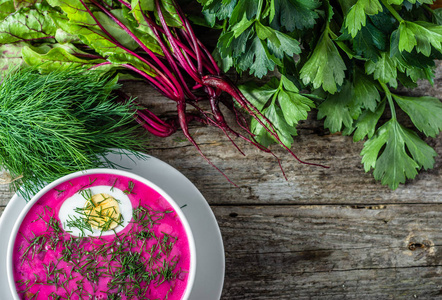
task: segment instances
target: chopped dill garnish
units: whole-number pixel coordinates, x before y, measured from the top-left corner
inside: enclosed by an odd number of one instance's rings
[[[86,221],[88,213],[84,207],[76,210],[84,215],[78,218],[69,218],[67,226],[75,226],[84,233],[78,237],[66,234],[53,214],[44,217],[38,216],[37,221],[45,223],[47,228],[44,235],[36,235],[26,240],[27,244],[19,252],[23,260],[28,262],[36,259],[36,255],[49,251],[55,251],[55,247],[51,246],[52,239],[57,241],[58,256],[48,263],[42,262],[43,272],[35,273],[33,278],[27,280],[21,279],[16,281],[17,289],[19,294],[36,295],[36,285],[46,285],[53,286],[57,289],[49,295],[47,299],[91,299],[98,290],[106,294],[108,299],[146,299],[150,290],[167,283],[167,285],[162,299],[167,299],[173,291],[174,282],[183,271],[178,266],[179,256],[169,257],[179,237],[158,230],[156,226],[171,210],[159,211],[147,206],[140,206],[134,208],[134,216],[129,230],[117,234],[114,228],[112,238],[86,236],[87,231],[92,229],[91,224]],[[104,216],[115,211],[111,206],[98,211]],[[107,289],[101,291],[99,287],[102,277],[107,283]],[[122,222],[122,217],[116,221]],[[82,191],[87,195],[87,190]],[[113,221],[109,219],[105,223]],[[70,288],[75,285],[75,289]]]
[[[118,178],[116,178],[111,187],[110,190],[111,191],[113,192],[114,190],[114,188]]]
[[[56,190],[58,194],[56,195],[59,196],[64,192],[66,191],[66,189],[62,190],[56,189],[54,187],[55,192]]]
[[[127,190],[126,188],[123,192],[128,195],[131,194],[133,194],[134,185],[135,186],[133,181],[129,181],[128,184]]]

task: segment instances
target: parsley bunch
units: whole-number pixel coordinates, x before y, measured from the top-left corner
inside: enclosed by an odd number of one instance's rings
[[[352,135],[355,142],[366,139],[361,154],[366,173],[372,169],[375,178],[395,189],[407,179],[413,179],[419,170],[433,168],[437,153],[420,137],[437,137],[442,127],[442,105],[439,99],[432,97],[405,97],[394,91],[400,84],[408,88],[415,88],[418,80],[425,79],[433,83],[435,64],[434,59],[442,59],[442,9],[431,9],[432,0],[341,0],[335,1],[303,0],[198,0],[202,4],[205,22],[212,27],[222,29],[214,55],[222,65],[225,71],[233,67],[240,73],[247,71],[259,79],[277,68],[281,78],[273,78],[262,86],[251,83],[241,87],[242,92],[274,125],[284,144],[290,148],[299,121],[306,119],[309,111],[316,106],[318,110],[318,119],[324,119],[324,126],[332,132],[341,132],[346,135]],[[251,128],[258,141],[265,146],[274,142],[274,138],[268,134],[256,120],[252,120]],[[410,119],[415,128],[408,128],[399,122],[396,114],[401,109]],[[311,92],[307,94],[299,93],[305,89]]]

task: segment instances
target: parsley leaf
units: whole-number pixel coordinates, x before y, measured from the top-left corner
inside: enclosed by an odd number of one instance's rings
[[[419,79],[425,79],[432,83],[435,76],[435,59],[442,59],[442,9],[431,9],[432,0],[342,0],[338,1],[278,0],[247,1],[243,0],[198,0],[214,11],[215,3],[221,3],[227,7],[234,2],[233,17],[218,25],[224,29],[217,46],[224,66],[233,65],[239,73],[247,70],[260,79],[270,70],[277,68],[281,75],[281,80],[273,78],[265,86],[250,88],[246,96],[255,99],[255,105],[274,122],[286,145],[292,143],[292,135],[296,134],[295,127],[299,120],[304,119],[314,104],[298,91],[303,87],[320,96],[312,99],[318,104],[318,119],[324,119],[324,127],[333,132],[341,131],[345,135],[353,134],[353,140],[358,141],[368,138],[363,151],[363,162],[367,171],[374,167],[374,177],[393,188],[408,178],[413,178],[419,169],[431,167],[434,150],[419,139],[414,131],[402,127],[397,121],[395,109],[400,109],[408,115],[416,128],[428,136],[435,137],[442,129],[442,110],[440,100],[430,97],[406,97],[392,94],[388,88],[398,88],[398,80],[404,87],[413,88]],[[251,126],[258,139],[266,145],[273,143],[273,139],[256,122]],[[390,108],[392,119],[381,127],[378,123],[388,103]]]
[[[363,107],[373,112],[374,112],[377,106],[377,102],[380,101],[380,95],[374,81],[368,76],[359,71],[355,73],[354,86],[354,98],[353,100],[356,106]]]
[[[433,2],[433,0],[407,0],[406,2],[408,2],[412,4],[416,4],[417,2],[421,4],[425,4],[424,3],[428,4],[432,4]],[[388,5],[389,4],[400,5],[404,3],[404,1],[405,0],[387,0]]]
[[[413,97],[399,96],[393,94],[392,96],[401,109],[409,115],[414,125],[427,136],[435,137],[439,133],[442,128],[442,103],[439,99],[432,97],[425,96],[423,97]]]
[[[315,10],[321,3],[317,0],[271,0],[271,5],[274,12],[274,16],[271,25],[273,28],[278,29],[284,28],[288,31],[293,31],[296,29],[302,29],[311,28],[315,25],[316,21],[315,21],[319,16]]]
[[[397,86],[396,78],[397,76],[397,60],[389,56],[387,52],[382,52],[378,61],[374,62],[375,61],[367,61],[365,65],[365,69],[367,74],[373,74],[374,79],[378,80],[383,83],[388,83],[392,86]]]
[[[374,135],[376,128],[377,123],[379,119],[384,111],[386,102],[382,101],[374,111],[366,110],[363,111],[352,127],[346,128],[343,132],[344,135],[350,135],[354,130],[353,137],[353,141],[359,141],[365,138],[366,135],[369,139]]]
[[[418,137],[416,133],[400,125],[395,119],[391,119],[377,130],[376,134],[365,143],[361,155],[363,156],[362,161],[366,172],[374,168],[373,174],[376,180],[381,180],[382,184],[388,184],[391,189],[396,189],[400,183],[405,183],[406,178],[413,179],[417,174],[417,170],[422,167],[426,169],[431,168],[434,164],[434,158],[437,154],[434,150]]]
[[[268,47],[272,54],[279,58],[283,58],[284,54],[291,56],[294,54],[298,54],[302,51],[299,46],[299,42],[295,39],[286,34],[282,33],[267,26],[262,25],[259,21],[255,21],[255,29],[258,37],[262,40],[267,40]]]
[[[254,74],[256,77],[261,78],[267,74],[268,70],[273,70],[276,64],[272,58],[274,56],[270,54],[265,43],[256,35],[252,40],[252,41],[248,43],[246,51],[243,56],[238,59],[238,66],[241,70],[245,70],[250,69],[250,74]]]
[[[270,120],[280,136],[283,143],[289,148],[293,142],[292,135],[297,135],[296,126],[300,120],[305,120],[311,108],[315,107],[313,101],[298,92],[297,88],[287,77],[283,76],[279,82],[275,78],[265,85],[259,88],[255,84],[251,84],[240,86],[241,91],[251,102],[255,106]],[[251,130],[258,142],[265,146],[275,142],[274,138],[255,120],[251,124]]]
[[[317,118],[321,119],[325,117],[324,126],[325,128],[329,128],[332,133],[337,132],[341,130],[343,126],[351,127],[353,120],[349,109],[349,105],[353,99],[354,91],[350,83],[348,81],[343,87],[340,93],[333,94],[328,96],[327,99],[318,106],[318,114]]]
[[[366,25],[366,15],[374,15],[383,10],[379,0],[358,0],[350,9],[346,16],[345,21],[345,28],[347,28],[353,39],[361,29],[362,27]]]
[[[300,72],[300,77],[305,85],[306,84],[312,83],[315,89],[321,87],[326,91],[332,94],[338,90],[338,86],[342,85],[345,75],[346,66],[335,45],[331,39],[329,29],[322,34],[316,47],[307,62],[305,63]]]
[[[429,56],[431,53],[431,47],[434,47],[437,51],[442,52],[442,26],[437,25],[430,23],[420,21],[416,22],[402,21],[398,29],[399,33],[399,51],[405,51],[410,52],[416,47],[417,52]]]

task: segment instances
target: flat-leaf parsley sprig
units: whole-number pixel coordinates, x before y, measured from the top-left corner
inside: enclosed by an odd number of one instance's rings
[[[442,105],[440,99],[428,96],[416,97],[405,97],[394,91],[400,84],[408,88],[415,88],[419,79],[428,80],[432,85],[434,77],[435,59],[442,59],[442,9],[432,9],[432,0],[405,1],[401,0],[342,0],[338,1],[266,0],[198,0],[203,6],[204,23],[221,30],[215,56],[226,70],[233,67],[240,73],[247,71],[256,77],[261,78],[276,68],[281,78],[273,78],[262,86],[250,82],[240,89],[275,126],[284,144],[289,147],[293,144],[298,122],[306,119],[309,111],[316,106],[318,110],[318,119],[324,119],[324,127],[334,133],[353,134],[354,142],[366,139],[361,155],[365,171],[373,170],[374,177],[394,190],[401,183],[416,176],[419,170],[433,168],[437,153],[420,137],[437,137],[442,127]],[[276,141],[252,119],[251,131],[260,143],[266,146]],[[397,117],[397,110],[402,110],[410,119],[415,128],[406,128]],[[305,89],[309,90],[311,94],[299,93]]]

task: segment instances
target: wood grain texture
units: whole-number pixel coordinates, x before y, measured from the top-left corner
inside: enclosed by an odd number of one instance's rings
[[[331,166],[327,169],[300,164],[278,147],[272,148],[281,159],[287,176],[285,180],[275,159],[258,151],[244,142],[237,141],[247,156],[242,156],[217,129],[192,124],[191,132],[207,156],[237,184],[238,188],[229,183],[221,174],[207,164],[180,132],[165,139],[153,138],[146,152],[172,165],[189,178],[203,194],[211,206],[220,225],[226,252],[226,276],[222,300],[242,299],[442,299],[442,173],[442,136],[426,140],[439,153],[434,169],[420,172],[416,178],[393,191],[375,181],[370,173],[365,173],[360,162],[361,143],[353,143],[350,136],[332,135],[321,128],[322,124],[313,112],[307,121],[301,123],[293,149],[302,160]],[[126,83],[124,89],[154,111],[164,116],[170,116],[175,109],[174,104],[160,96],[151,88],[139,83]],[[442,67],[439,62],[434,88],[423,83],[412,94],[428,94],[442,98]],[[0,215],[12,195],[6,186],[0,186]]]
[[[381,205],[367,210],[349,206],[323,205],[303,206],[223,206],[214,208],[224,236],[226,250],[227,274],[224,299],[405,299],[412,299],[416,294],[419,298],[434,299],[441,296],[442,254],[441,244],[442,232],[438,229],[442,215],[442,205],[404,205]]]

